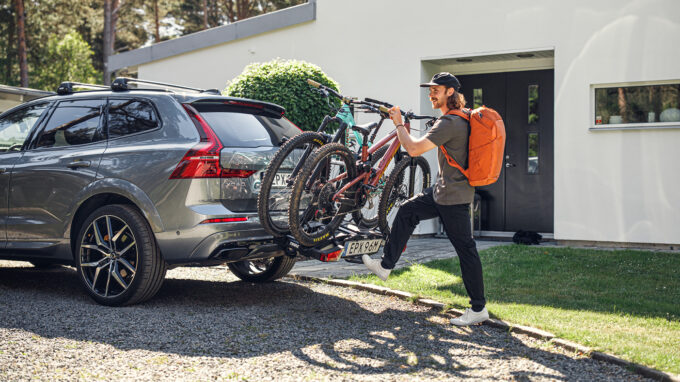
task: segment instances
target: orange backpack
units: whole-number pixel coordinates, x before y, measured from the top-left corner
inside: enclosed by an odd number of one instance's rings
[[[457,115],[469,121],[470,127],[468,162],[468,170],[463,169],[447,152],[443,145],[439,147],[450,165],[460,170],[468,179],[470,186],[484,186],[496,182],[501,173],[506,135],[504,124],[501,117],[495,110],[483,106],[476,109],[450,110],[447,115]]]

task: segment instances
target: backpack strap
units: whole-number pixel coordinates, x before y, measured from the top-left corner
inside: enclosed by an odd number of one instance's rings
[[[443,145],[439,146],[439,147],[447,160],[448,164],[453,167],[458,169],[466,178],[468,177],[467,170],[463,169],[447,151]],[[465,119],[469,122],[470,118],[470,113],[471,113],[470,109],[453,109],[448,111],[446,115],[455,115]],[[468,127],[468,133],[471,131]]]

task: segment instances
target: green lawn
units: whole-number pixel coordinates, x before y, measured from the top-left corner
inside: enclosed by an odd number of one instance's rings
[[[560,337],[663,371],[680,374],[680,254],[643,251],[622,250],[617,251],[508,245],[480,251],[483,266],[487,301],[491,316],[513,323],[535,327],[549,331]],[[431,298],[460,308],[468,307],[468,298],[461,280],[458,258],[413,265],[393,272],[387,282],[383,282],[373,275],[352,277],[353,280],[377,284]]]

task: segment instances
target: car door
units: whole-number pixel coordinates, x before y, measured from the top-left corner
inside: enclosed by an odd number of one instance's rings
[[[9,215],[7,221],[7,248],[39,250],[64,241],[64,233],[76,205],[78,196],[95,179],[100,161],[107,144],[102,127],[102,116],[106,100],[102,98],[65,100],[58,103],[40,130],[32,140],[29,147],[15,164],[12,172],[9,195]]]
[[[49,106],[48,101],[43,103],[35,104],[8,113],[0,118],[0,248],[4,248],[6,243],[6,226],[8,211],[9,183],[12,169],[16,161],[23,155],[22,148],[29,134],[39,123]]]

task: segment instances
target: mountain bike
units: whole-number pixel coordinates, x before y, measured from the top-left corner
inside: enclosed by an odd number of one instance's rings
[[[353,126],[352,129],[359,132],[364,138],[359,159],[343,144],[331,143],[322,146],[313,152],[294,181],[288,212],[290,232],[301,245],[313,246],[328,239],[340,225],[347,214],[362,209],[371,195],[378,191],[382,194],[377,212],[378,223],[384,236],[389,232],[390,222],[390,212],[407,197],[413,196],[418,188],[422,190],[430,185],[430,170],[427,161],[421,157],[412,158],[399,150],[400,144],[395,130],[368,148],[369,135],[379,126],[375,123],[364,126]],[[436,118],[402,111],[405,128],[410,129],[410,120],[427,119],[430,127]],[[388,118],[388,103],[368,99],[363,102],[377,107],[383,121]],[[387,150],[376,168],[370,165],[369,156],[389,143]],[[379,184],[394,157],[398,159],[382,189],[378,189]]]
[[[289,234],[288,215],[290,193],[294,180],[314,150],[329,143],[347,142],[347,129],[356,125],[350,107],[358,111],[380,114],[380,120],[366,126],[376,126],[375,133],[386,118],[373,103],[362,101],[344,96],[332,89],[310,79],[306,81],[326,100],[333,116],[326,115],[316,132],[304,132],[286,141],[273,157],[263,173],[260,191],[258,198],[258,216],[262,225],[266,231],[276,237],[280,237]],[[376,227],[378,223],[377,213],[372,216],[367,215],[371,212],[358,210],[353,212],[352,216],[356,224],[370,228]],[[367,158],[370,165],[375,166],[388,149],[386,147],[372,151]],[[363,137],[356,130],[352,130],[359,148],[366,143],[371,146],[376,134],[369,138]],[[333,107],[329,99],[331,96],[341,100],[341,107]],[[371,205],[377,205],[378,194],[371,197]],[[332,135],[328,133],[335,125],[339,126]]]

